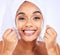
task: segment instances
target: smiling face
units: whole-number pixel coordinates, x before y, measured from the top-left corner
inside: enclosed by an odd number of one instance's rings
[[[34,4],[30,2],[24,2],[19,8],[16,15],[16,24],[17,28],[22,40],[27,41],[31,41],[36,40],[41,32],[42,29],[43,19],[40,9]]]

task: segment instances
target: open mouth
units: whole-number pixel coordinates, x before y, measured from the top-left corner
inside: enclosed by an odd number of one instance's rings
[[[23,30],[23,34],[27,36],[30,36],[35,34],[36,30]]]

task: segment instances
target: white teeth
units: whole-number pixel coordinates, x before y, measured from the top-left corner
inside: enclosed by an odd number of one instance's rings
[[[27,36],[30,36],[35,34],[36,30],[32,30],[28,29],[30,30],[23,30],[23,32],[22,33]]]
[[[26,33],[31,34],[35,32],[36,31],[24,31],[24,33]]]

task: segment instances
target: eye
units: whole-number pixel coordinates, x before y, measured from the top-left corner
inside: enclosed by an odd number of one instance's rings
[[[41,19],[39,18],[41,17],[35,17],[32,19],[37,20]]]
[[[26,18],[25,18],[21,17],[23,18],[18,18],[18,20],[26,20]]]

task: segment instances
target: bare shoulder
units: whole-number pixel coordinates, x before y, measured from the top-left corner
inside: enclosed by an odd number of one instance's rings
[[[60,45],[57,44],[57,50],[59,54],[60,55]]]
[[[0,50],[3,45],[3,41],[0,41]]]
[[[2,51],[3,45],[3,41],[0,41],[0,54]]]
[[[40,47],[46,47],[45,43],[41,41],[38,41],[39,48]]]
[[[48,55],[45,43],[41,41],[38,41],[39,48],[42,55]]]

